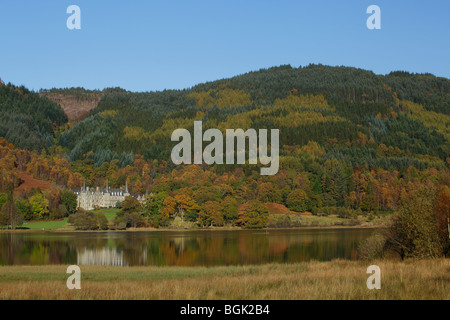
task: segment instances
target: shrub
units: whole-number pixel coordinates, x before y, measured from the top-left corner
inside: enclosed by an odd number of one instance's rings
[[[98,226],[100,230],[107,230],[108,228],[108,221],[106,217],[103,212],[97,212],[96,215]]]
[[[270,228],[288,228],[299,227],[301,226],[300,215],[297,215],[295,221],[292,221],[292,220],[289,215],[290,214],[286,214],[282,219],[274,220],[276,221],[271,221],[268,226]]]
[[[342,207],[324,207],[316,209],[316,215],[319,216],[323,216],[336,215],[340,218],[349,219],[356,219],[358,215],[357,211],[350,209]]]
[[[151,227],[155,228],[159,228],[161,224],[161,220],[159,215],[150,215],[148,219],[148,221]]]
[[[108,230],[108,222],[103,212],[95,212],[91,211],[87,212],[85,211],[79,211],[79,212],[69,217],[69,223],[73,224],[76,230]]]
[[[170,227],[174,229],[193,229],[197,226],[196,225],[194,222],[188,221],[184,221],[179,217],[175,217],[173,221],[170,223]]]
[[[56,219],[61,219],[67,216],[68,211],[67,210],[66,206],[62,204],[60,204],[56,210],[54,214],[54,215]]]
[[[124,220],[127,224],[127,226],[134,228],[141,227],[144,222],[144,220],[141,214],[136,212],[131,212],[133,213],[128,213],[124,214]]]
[[[126,230],[127,227],[125,222],[121,222],[117,225],[117,229],[120,230]]]
[[[386,241],[385,236],[379,233],[372,234],[368,239],[359,244],[357,251],[359,259],[364,260],[368,260],[383,259],[385,255]]]
[[[127,196],[124,201],[120,202],[122,214],[123,213],[139,212],[143,210],[142,206],[138,200],[135,197],[131,196]]]
[[[133,212],[129,213],[118,213],[114,220],[114,226],[115,224],[120,231],[129,227],[135,228],[143,226],[145,224],[145,220],[141,214],[137,212]]]
[[[358,217],[357,216],[356,213],[349,209],[343,208],[344,207],[339,207],[335,209],[337,214],[339,218],[349,219],[353,219]]]

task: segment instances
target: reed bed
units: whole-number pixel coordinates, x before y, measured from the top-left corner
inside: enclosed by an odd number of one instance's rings
[[[314,261],[295,264],[274,264],[251,266],[187,267],[125,267],[81,266],[81,290],[68,290],[65,282],[69,276],[66,272],[67,266],[0,266],[0,299],[66,299],[88,300],[97,299],[132,300],[178,300],[185,299],[268,300],[279,299],[283,300],[336,299],[340,300],[383,299],[405,300],[410,299],[450,299],[450,259],[436,259],[437,260],[375,261],[370,263],[358,261],[336,260],[328,262],[320,262]],[[369,290],[366,285],[366,281],[369,276],[365,271],[371,263],[381,267],[381,290]]]

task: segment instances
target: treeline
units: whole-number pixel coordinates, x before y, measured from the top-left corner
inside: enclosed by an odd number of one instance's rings
[[[243,220],[241,216],[246,205],[257,207],[262,204],[273,203],[285,206],[293,212],[311,212],[317,215],[337,214],[343,218],[354,218],[360,215],[379,212],[393,212],[398,210],[403,199],[416,190],[425,182],[437,186],[448,183],[449,173],[445,170],[427,169],[419,171],[412,167],[402,174],[381,169],[368,170],[364,167],[355,167],[335,159],[328,160],[321,166],[315,166],[305,169],[308,159],[295,163],[295,157],[288,166],[283,165],[278,175],[270,177],[261,177],[256,169],[246,171],[242,168],[237,168],[232,172],[218,174],[214,168],[207,167],[203,169],[199,166],[187,166],[173,170],[166,174],[157,174],[150,186],[151,194],[147,195],[142,208],[135,199],[135,209],[131,211],[145,214],[153,226],[169,226],[176,218],[201,226],[240,225]],[[141,173],[137,170],[130,170],[128,176],[130,180],[129,185],[132,193],[145,190],[145,186],[139,179]],[[254,225],[266,228],[267,220]],[[345,209],[340,211],[332,208],[341,208]]]
[[[40,94],[45,96],[54,95],[68,95],[73,96],[80,100],[88,100],[94,98],[100,97],[108,93],[122,92],[126,92],[126,90],[119,88],[106,88],[102,90],[90,90],[80,87],[73,87],[69,88],[63,88],[41,89],[39,92]]]
[[[35,221],[61,219],[75,213],[77,209],[77,195],[70,190],[54,188],[42,192],[39,188],[32,189],[28,192],[24,192],[14,195],[12,188],[5,193],[0,193],[0,227],[3,228],[5,227],[15,229],[26,221]]]
[[[193,91],[207,91],[211,89],[220,89],[223,87],[242,90],[248,93],[257,104],[270,105],[278,98],[284,98],[288,92],[297,90],[300,94],[324,94],[329,100],[345,100],[355,102],[373,101],[378,102],[393,102],[392,96],[384,86],[380,77],[376,76],[373,72],[355,68],[345,67],[334,67],[319,65],[311,65],[304,67],[294,68],[289,65],[264,69],[227,79],[200,84],[192,88]]]

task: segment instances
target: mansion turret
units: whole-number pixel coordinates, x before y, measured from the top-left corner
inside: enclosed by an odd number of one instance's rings
[[[97,207],[103,208],[107,208],[116,207],[117,202],[121,202],[124,201],[126,196],[130,196],[128,189],[128,183],[126,183],[125,190],[121,189],[110,189],[107,181],[106,188],[100,190],[100,188],[92,189],[86,186],[85,181],[81,190],[74,191],[77,195],[77,199],[78,207],[82,209],[89,210],[95,209]],[[143,201],[143,196],[135,196],[139,201]]]

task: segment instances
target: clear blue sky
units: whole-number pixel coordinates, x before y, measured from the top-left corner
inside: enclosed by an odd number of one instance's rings
[[[0,9],[0,77],[5,81],[37,90],[43,88],[81,86],[92,90],[118,86],[133,91],[147,91],[188,88],[198,83],[229,77],[257,69],[286,64],[296,66],[312,63],[353,66],[371,70],[381,75],[396,69],[413,72],[428,72],[450,78],[450,1],[444,0],[419,1],[365,0],[292,1],[208,0],[133,0],[126,1],[106,0],[3,0]],[[81,30],[70,31],[66,28],[67,7],[74,4],[81,8]],[[366,8],[373,3],[381,7],[381,30],[368,30]]]

